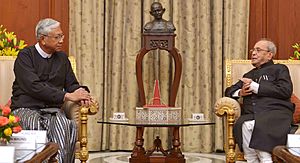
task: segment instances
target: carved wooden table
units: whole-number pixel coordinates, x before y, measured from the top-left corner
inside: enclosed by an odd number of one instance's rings
[[[131,122],[127,123],[108,121],[98,121],[98,123],[116,125],[130,126],[134,126],[137,128],[136,132],[136,136],[135,145],[132,152],[131,157],[129,161],[131,163],[185,163],[185,159],[184,156],[181,151],[180,146],[181,144],[180,139],[179,128],[182,127],[194,126],[207,125],[213,125],[216,123],[212,122],[208,122],[204,121],[200,122],[183,122],[179,124],[148,124],[134,123],[136,122],[131,123]],[[146,127],[167,127],[173,130],[172,148],[168,150],[163,149],[162,146],[159,136],[158,135],[154,141],[153,146],[151,147],[146,151],[144,147],[144,142],[143,135],[145,126]],[[161,152],[161,155],[152,155],[154,151]]]
[[[21,160],[17,161],[17,162],[34,163],[42,162],[46,160],[48,160],[49,163],[56,163],[57,161],[55,157],[56,157],[58,150],[59,147],[58,144],[52,142],[48,142],[48,143],[39,148],[39,149],[32,151],[33,152],[28,154],[33,157],[29,158],[26,157]],[[33,156],[31,155],[32,153],[33,155]]]
[[[290,163],[296,163],[300,162],[300,156],[297,156],[291,153],[290,152],[286,146],[278,146],[274,147],[274,148],[272,152],[273,153],[274,159],[273,161],[279,163],[285,163],[283,162]]]
[[[135,146],[132,153],[130,160],[131,163],[147,163],[151,162],[160,163],[185,163],[184,155],[181,153],[180,146],[179,131],[179,127],[183,126],[187,126],[192,125],[183,123],[179,124],[134,124],[137,128],[136,133],[136,137]],[[174,34],[175,27],[173,31],[168,29],[162,31],[169,31],[167,32],[161,32],[154,30],[150,30],[150,32],[145,32],[142,34],[143,38],[143,42],[142,47],[136,57],[136,74],[139,93],[139,102],[138,106],[142,107],[146,105],[145,88],[144,90],[143,77],[142,73],[143,71],[143,59],[146,54],[150,51],[157,50],[162,50],[167,51],[172,58],[175,66],[175,69],[171,85],[169,87],[169,98],[167,106],[171,107],[175,107],[176,98],[180,82],[181,75],[182,71],[182,60],[178,50],[175,46],[175,40],[176,34]],[[168,127],[172,134],[173,139],[172,142],[172,148],[168,151],[164,150],[161,145],[161,141],[158,136],[154,142],[154,146],[146,152],[143,146],[144,141],[143,137],[144,127]],[[156,150],[162,152],[163,156],[161,157],[155,157],[150,155]],[[199,123],[193,125],[204,125],[213,124],[213,123]],[[165,28],[162,25],[161,28]]]

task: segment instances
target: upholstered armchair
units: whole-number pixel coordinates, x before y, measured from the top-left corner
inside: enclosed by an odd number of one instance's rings
[[[233,126],[236,119],[240,116],[241,110],[240,106],[239,101],[226,97],[222,97],[216,101],[215,106],[215,114],[220,117],[224,118],[225,131],[226,135],[225,136],[224,147],[226,155],[226,162],[234,162],[238,160],[244,160],[243,155],[239,150],[237,145],[235,143],[233,136]],[[225,87],[229,87],[240,79],[243,75],[245,73],[252,69],[253,67],[250,60],[226,60],[226,71],[225,69],[226,76],[225,82]],[[294,95],[300,98],[300,84],[296,83],[300,80],[300,61],[282,60],[274,60],[275,63],[280,63],[284,64],[288,66],[293,83],[294,87]]]
[[[77,128],[77,136],[75,154],[76,159],[79,159],[84,163],[88,160],[89,155],[87,147],[87,124],[88,116],[86,115],[93,115],[97,113],[98,111],[98,106],[97,102],[93,101],[91,105],[88,107],[83,107],[77,104],[78,103],[70,102],[71,101],[64,103],[63,107],[62,107],[65,112],[67,117],[71,119],[75,120]],[[6,56],[1,56],[0,59],[0,104],[5,104],[10,98],[12,94],[12,84],[14,80],[13,66],[15,61],[16,57]],[[71,64],[75,74],[76,74],[76,62],[74,57],[70,55],[69,59],[71,62]]]

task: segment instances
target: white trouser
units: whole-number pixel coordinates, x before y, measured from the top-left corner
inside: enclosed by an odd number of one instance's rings
[[[271,155],[269,152],[262,151],[251,148],[249,146],[253,130],[255,124],[255,120],[251,120],[249,121],[245,121],[243,124],[242,128],[243,144],[244,156],[247,161],[247,163],[273,163]]]

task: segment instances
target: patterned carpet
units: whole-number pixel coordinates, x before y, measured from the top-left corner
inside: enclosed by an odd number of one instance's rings
[[[127,163],[129,162],[130,154],[129,152],[90,152],[90,156],[88,162],[89,163]],[[225,157],[224,153],[218,154],[214,154],[196,153],[184,153],[186,161],[186,163],[225,163]],[[77,161],[76,159],[76,163],[79,163],[78,159]]]

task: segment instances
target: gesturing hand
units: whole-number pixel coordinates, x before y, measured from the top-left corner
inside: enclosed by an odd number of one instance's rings
[[[250,86],[251,82],[249,83],[244,83],[241,90],[240,89],[239,96],[244,96],[251,95],[252,94],[252,90],[250,90]]]
[[[247,78],[241,78],[240,80],[245,84],[246,83],[251,84],[252,80],[253,79]]]

